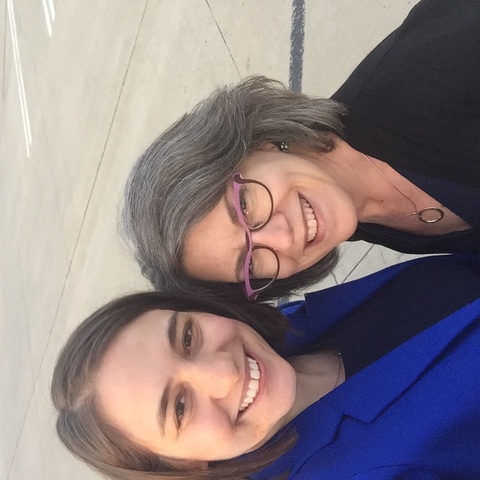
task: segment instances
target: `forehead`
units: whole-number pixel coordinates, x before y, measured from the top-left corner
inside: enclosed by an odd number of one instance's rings
[[[159,435],[158,424],[151,419],[157,418],[159,392],[164,388],[167,378],[162,372],[167,372],[171,358],[167,333],[167,326],[173,312],[165,310],[154,310],[143,315],[123,329],[114,339],[104,355],[95,381],[97,404],[103,417],[136,441],[149,443],[158,441]],[[141,439],[135,435],[141,432]]]
[[[159,335],[164,333],[166,324],[174,312],[170,310],[156,309],[144,313],[124,327],[116,336],[111,343],[108,349],[109,350],[115,349],[116,345],[120,343],[127,346],[128,344],[135,345],[143,341],[147,342],[151,335]]]
[[[233,197],[229,192],[206,216],[190,229],[185,238],[184,246],[183,265],[188,274],[200,279],[233,282],[239,281],[235,275],[238,257],[245,248],[245,232],[237,220],[233,204]]]
[[[273,163],[277,166],[282,164],[291,162],[291,158],[283,153],[275,149],[271,150],[257,150],[243,160],[237,171],[243,175],[254,174],[258,172],[264,172],[273,173],[270,171]]]
[[[167,353],[168,340],[167,335],[167,323],[173,312],[166,310],[153,310],[142,315],[122,329],[112,341],[104,355],[96,378],[97,390],[101,396],[103,390],[111,390],[117,385],[134,381],[138,372],[143,370],[147,371],[150,364],[157,361],[156,353],[160,348],[162,352]]]

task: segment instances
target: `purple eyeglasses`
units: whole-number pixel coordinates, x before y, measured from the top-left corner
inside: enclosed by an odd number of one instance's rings
[[[249,179],[245,179],[237,172],[233,177],[234,203],[239,222],[245,230],[247,251],[244,266],[244,291],[249,300],[255,300],[260,292],[269,287],[277,278],[280,266],[277,254],[270,247],[259,245],[253,245],[251,233],[264,227],[270,219],[273,211],[273,201],[271,193],[263,183]]]

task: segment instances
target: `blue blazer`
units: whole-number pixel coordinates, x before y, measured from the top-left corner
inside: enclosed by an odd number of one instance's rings
[[[348,379],[344,383],[309,407],[290,423],[298,433],[299,439],[293,448],[267,468],[251,477],[255,479],[271,479],[287,471],[292,479],[310,479],[401,480],[480,479],[480,298],[470,303],[409,340]],[[308,295],[305,301],[289,305],[283,309],[296,328],[305,332],[304,337],[289,336],[292,352],[326,330],[372,295],[383,285],[411,265],[420,262],[455,262],[465,265],[480,275],[480,258],[442,257],[423,259],[395,266],[357,281]]]

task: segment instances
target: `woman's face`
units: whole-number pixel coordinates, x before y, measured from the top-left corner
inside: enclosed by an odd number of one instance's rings
[[[329,252],[351,236],[357,227],[358,219],[353,200],[341,186],[314,160],[280,152],[272,146],[258,151],[246,159],[238,170],[244,178],[262,182],[270,190],[273,200],[273,210],[271,218],[265,226],[251,233],[254,245],[270,246],[277,254],[280,266],[278,278],[286,278],[315,264]],[[188,274],[199,279],[233,282],[243,282],[243,263],[246,253],[245,231],[238,221],[234,206],[232,182],[220,203],[189,231],[185,239],[183,263]]]
[[[222,317],[203,313],[188,313],[156,310],[144,314],[120,332],[107,350],[96,378],[96,389],[99,408],[106,421],[118,428],[132,440],[153,451],[167,457],[187,460],[208,461],[232,458],[255,449],[265,442],[290,420],[289,416],[296,399],[296,375],[291,365],[275,353],[255,331],[243,323]]]

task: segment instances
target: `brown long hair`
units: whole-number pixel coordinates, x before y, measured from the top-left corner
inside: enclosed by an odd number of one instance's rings
[[[210,462],[207,470],[196,470],[186,461],[166,458],[154,453],[130,440],[119,430],[105,422],[97,410],[94,383],[97,372],[103,357],[112,341],[124,327],[148,311],[159,309],[206,312],[242,321],[258,331],[273,348],[280,346],[288,326],[288,321],[278,310],[267,305],[256,305],[244,301],[242,305],[226,305],[216,301],[182,293],[143,292],[122,297],[108,303],[88,317],[72,334],[58,357],[52,379],[51,394],[54,405],[58,412],[57,432],[64,445],[77,457],[108,477],[118,480],[147,480],[159,478],[185,479],[242,479],[263,468],[288,450],[296,440],[294,432],[288,430],[275,437],[275,441],[271,442],[248,456],[230,460]]]

